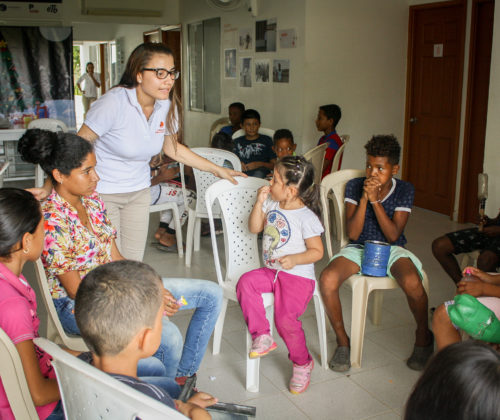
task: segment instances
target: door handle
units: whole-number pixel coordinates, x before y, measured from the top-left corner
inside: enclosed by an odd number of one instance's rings
[[[411,122],[412,124],[417,122],[418,121],[416,117],[411,117],[409,120],[410,124]]]

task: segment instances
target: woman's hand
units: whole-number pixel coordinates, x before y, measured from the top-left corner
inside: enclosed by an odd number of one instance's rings
[[[232,184],[237,184],[237,181],[232,177],[238,176],[247,177],[247,175],[241,172],[226,168],[217,165],[214,171],[214,175],[218,176],[220,178],[229,180]]]
[[[169,316],[169,317],[174,315],[174,314],[178,312],[179,308],[179,306],[174,296],[166,289],[163,290],[164,311],[164,315]]]

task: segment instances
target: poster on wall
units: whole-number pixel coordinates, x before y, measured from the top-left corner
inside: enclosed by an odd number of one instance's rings
[[[225,68],[224,77],[227,79],[235,79],[236,77],[236,49],[225,49],[224,52]]]
[[[252,59],[249,57],[243,57],[245,58],[241,58],[240,73],[240,87],[252,87],[251,72],[251,63]]]
[[[279,33],[280,49],[287,48],[295,48],[297,39],[295,29],[288,29],[284,30],[280,30]]]
[[[69,127],[75,127],[75,117],[73,95],[72,40],[72,27],[7,27],[0,27],[0,116],[9,120],[11,128],[26,128],[31,120],[39,118],[53,118],[61,120]]]
[[[253,49],[253,39],[252,30],[249,28],[244,28],[239,30],[239,49],[240,51],[251,50]]]
[[[279,59],[275,59],[273,62],[273,82],[278,83],[289,83],[290,77],[290,60]]]
[[[255,59],[255,80],[256,84],[259,83],[269,83],[270,79],[270,60],[266,59]]]
[[[256,22],[255,41],[256,48],[256,52],[276,52],[277,25],[276,18],[265,20]]]

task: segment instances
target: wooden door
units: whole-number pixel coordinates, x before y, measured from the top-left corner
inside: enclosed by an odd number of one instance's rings
[[[169,47],[172,51],[174,56],[174,60],[176,69],[182,73],[182,68],[181,45],[181,33],[180,29],[174,29],[170,30],[162,30],[162,43]],[[181,75],[177,81],[176,80],[175,87],[180,98],[182,101],[182,77]]]
[[[403,169],[403,177],[415,186],[415,205],[452,216],[454,201],[457,164],[462,84],[465,16],[465,3],[459,0],[441,3],[410,7],[408,62],[407,97]]]
[[[462,168],[458,222],[477,222],[478,218],[479,201],[477,198],[478,176],[483,170],[485,137],[488,102],[492,44],[494,11],[494,0],[474,0],[472,7],[471,34],[469,62],[468,86]]]

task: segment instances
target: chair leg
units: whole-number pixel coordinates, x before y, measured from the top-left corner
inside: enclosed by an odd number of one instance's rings
[[[246,387],[247,391],[252,392],[259,392],[259,382],[260,362],[260,358],[252,359],[249,358],[248,355],[250,351],[252,343],[252,338],[250,334],[247,329],[246,342],[247,361],[246,370]],[[274,305],[270,305],[265,308],[266,310],[266,318],[268,319],[270,327],[270,334],[272,335],[273,331],[274,321]]]
[[[189,216],[188,220],[188,224],[186,238],[186,255],[185,266],[190,268],[191,264],[191,263],[193,248],[194,227],[196,218],[195,215],[190,213]]]
[[[228,303],[228,299],[224,296],[223,300],[220,313],[218,318],[214,329],[213,340],[213,354],[216,355],[220,353],[221,342],[222,336],[223,326]]]
[[[201,221],[202,219],[197,217],[195,221],[194,236],[194,251],[199,251],[200,249],[201,226]]]
[[[372,321],[374,325],[379,325],[381,320],[381,315],[383,299],[383,290],[375,290],[372,292],[373,296]]]
[[[351,363],[352,367],[360,367],[361,363],[366,317],[368,298],[368,290],[366,282],[363,277],[359,277],[352,283],[352,292],[353,296],[352,305],[351,334],[350,341],[351,339]]]
[[[182,227],[180,223],[180,219],[179,215],[178,208],[177,206],[173,206],[172,209],[175,226],[176,234],[176,239],[178,251],[178,255],[179,257],[183,257],[183,244],[182,231]]]
[[[251,359],[247,356],[250,350],[252,342],[252,338],[250,334],[247,329],[246,340],[246,347],[247,353],[246,357],[247,361],[246,366],[246,390],[250,392],[259,392],[259,384],[260,358]]]
[[[320,346],[321,364],[324,369],[328,369],[327,352],[327,345],[326,328],[325,315],[324,308],[322,303],[321,298],[316,291],[313,297],[314,299],[315,309],[317,324],[319,339]]]

